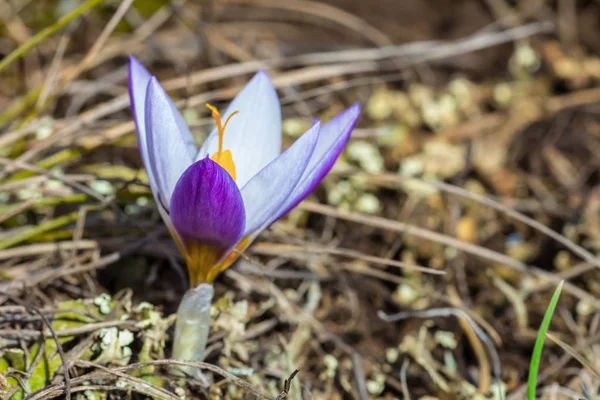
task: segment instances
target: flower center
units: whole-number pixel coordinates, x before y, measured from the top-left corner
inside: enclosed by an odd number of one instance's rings
[[[224,123],[223,122],[220,114],[216,107],[207,103],[206,107],[210,109],[212,113],[212,117],[215,121],[217,127],[218,137],[218,151],[212,155],[211,159],[225,169],[235,181],[236,179],[236,169],[233,160],[231,150],[223,150],[223,140],[226,126],[234,115],[238,114],[238,111],[235,111],[228,116]]]

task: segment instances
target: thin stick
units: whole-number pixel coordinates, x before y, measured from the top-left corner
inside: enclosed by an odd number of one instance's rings
[[[450,236],[432,231],[427,229],[380,217],[366,215],[339,210],[333,207],[319,204],[310,201],[306,201],[301,203],[298,207],[305,210],[331,216],[349,221],[396,232],[400,232],[434,242],[442,244],[496,263],[502,264],[521,272],[527,272],[535,276],[540,277],[557,284],[560,283],[561,279],[539,267],[528,265],[498,252],[476,245],[458,240]],[[600,307],[600,300],[576,286],[565,281],[563,290],[580,299],[584,299],[597,307]]]
[[[600,268],[600,260],[591,253],[559,233],[531,218],[496,201],[489,197],[477,194],[460,187],[440,181],[436,181],[395,175],[396,174],[383,174],[375,176],[368,176],[377,179],[382,179],[385,181],[399,182],[408,180],[416,181],[428,184],[445,192],[469,199],[499,211],[518,221],[519,221],[548,236],[572,251],[584,260],[597,267]]]
[[[457,308],[439,308],[427,310],[403,312],[391,315],[386,314],[382,311],[378,311],[379,318],[390,323],[409,318],[429,318],[455,316],[466,321],[484,344],[485,344],[492,359],[492,366],[494,370],[494,375],[498,382],[501,382],[501,365],[499,356],[493,344],[489,338],[485,333],[467,313]],[[497,389],[500,390],[500,384]]]
[[[88,1],[76,8],[72,11],[58,20],[57,22],[46,28],[41,31],[25,43],[16,49],[3,59],[0,62],[0,72],[7,68],[10,64],[19,59],[26,53],[75,18],[92,8],[103,2],[105,0],[88,0]]]

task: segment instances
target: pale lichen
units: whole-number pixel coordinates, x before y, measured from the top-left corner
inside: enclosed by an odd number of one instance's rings
[[[103,293],[93,299],[93,303],[97,306],[101,314],[106,315],[110,313],[111,309],[111,302],[112,298],[109,294]]]

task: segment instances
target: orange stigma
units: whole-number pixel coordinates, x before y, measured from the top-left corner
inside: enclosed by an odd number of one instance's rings
[[[218,151],[212,155],[210,159],[217,163],[222,167],[230,174],[234,181],[236,180],[236,169],[233,160],[231,150],[223,150],[223,140],[226,126],[234,115],[238,114],[238,111],[235,111],[228,116],[224,124],[220,114],[216,107],[207,103],[206,107],[212,111],[212,117],[215,121],[218,134]]]

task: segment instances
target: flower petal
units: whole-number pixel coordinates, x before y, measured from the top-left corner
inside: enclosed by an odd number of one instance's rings
[[[360,113],[360,105],[354,104],[327,123],[321,128],[317,144],[308,165],[294,190],[278,210],[263,228],[280,218],[293,208],[317,187],[320,182],[331,169],[349,139]]]
[[[173,225],[176,231],[186,244],[195,243],[205,244],[213,247],[220,251],[226,251],[235,245],[241,237],[244,229],[245,219],[245,212],[241,194],[236,184],[231,177],[225,170],[212,160],[206,158],[194,163],[186,169],[176,185],[171,198],[170,213]]]
[[[238,187],[242,187],[257,173],[281,153],[281,112],[277,94],[267,74],[261,71],[253,77],[233,100],[222,116],[223,121],[236,110],[240,113],[232,117],[226,128],[223,141],[223,149],[231,151],[236,168],[236,180]],[[214,154],[218,149],[218,135],[215,127],[203,145],[196,158],[200,159]]]
[[[134,56],[129,56],[129,84],[128,86],[130,99],[131,109],[134,119],[139,147],[143,163],[147,171],[150,185],[154,193],[157,187],[153,173],[149,161],[147,133],[145,121],[145,103],[148,84],[152,76],[140,62]],[[168,100],[177,124],[188,149],[188,153],[194,157],[197,149],[187,125],[173,102],[168,97]]]
[[[179,178],[192,162],[195,154],[195,147],[189,130],[181,131],[178,120],[181,116],[154,76],[148,83],[145,105],[145,117],[146,137],[148,149],[149,166],[155,179],[162,203],[167,207],[170,203],[171,195]]]
[[[297,185],[311,158],[319,136],[320,124],[317,122],[291,146],[283,153],[265,167],[249,181],[241,190],[242,195],[246,210],[246,228],[243,236],[249,235],[264,225],[282,206]]]
[[[157,188],[153,172],[150,166],[145,125],[145,102],[148,83],[151,77],[150,73],[146,70],[140,62],[132,56],[129,56],[129,84],[128,84],[131,108],[136,128],[138,143],[143,163],[146,170],[151,188],[154,194]]]

